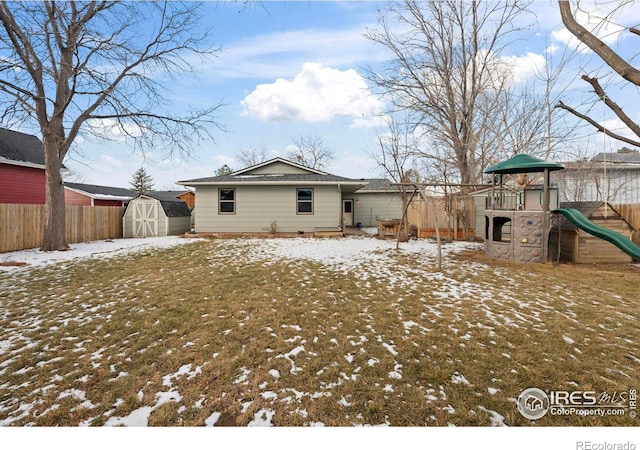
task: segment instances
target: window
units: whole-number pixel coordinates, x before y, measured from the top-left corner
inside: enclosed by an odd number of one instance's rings
[[[235,214],[235,189],[219,189],[219,214]]]
[[[297,189],[297,214],[313,214],[313,189],[307,188]]]

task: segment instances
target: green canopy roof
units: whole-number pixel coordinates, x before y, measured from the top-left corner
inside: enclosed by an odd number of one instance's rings
[[[509,174],[520,173],[542,172],[546,169],[551,171],[564,169],[564,166],[560,164],[536,158],[526,154],[518,154],[518,155],[484,170],[484,173]]]

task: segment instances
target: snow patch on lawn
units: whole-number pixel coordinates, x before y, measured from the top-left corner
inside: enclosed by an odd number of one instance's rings
[[[197,238],[183,238],[176,236],[167,237],[118,239],[70,244],[70,249],[66,251],[43,252],[36,248],[0,254],[0,263],[18,262],[28,264],[24,266],[0,266],[0,271],[23,271],[33,267],[37,267],[86,259],[98,258],[98,259],[115,257],[144,250],[166,248],[194,242]]]

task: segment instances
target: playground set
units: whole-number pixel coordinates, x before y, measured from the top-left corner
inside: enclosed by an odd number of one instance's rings
[[[496,258],[519,262],[547,262],[554,253],[554,247],[550,245],[550,237],[553,233],[556,238],[554,244],[557,245],[558,225],[562,216],[577,228],[598,238],[609,242],[635,260],[640,260],[640,248],[624,235],[594,223],[575,208],[559,208],[557,188],[550,185],[550,172],[565,169],[561,164],[532,157],[525,154],[520,154],[485,170],[484,173],[492,175],[492,185],[485,212],[485,233],[484,248],[487,255]],[[541,176],[542,184],[530,184],[529,175]],[[505,175],[510,175],[515,181],[515,187],[505,185]]]

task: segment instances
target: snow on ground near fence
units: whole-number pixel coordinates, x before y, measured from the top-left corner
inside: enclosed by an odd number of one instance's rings
[[[151,248],[164,248],[193,242],[193,239],[186,239],[175,236],[167,237],[120,239],[71,244],[69,250],[65,251],[43,252],[36,248],[14,252],[0,253],[0,264],[26,263],[26,266],[14,265],[0,266],[0,271],[22,270],[26,268],[66,262],[81,259],[114,257]]]

